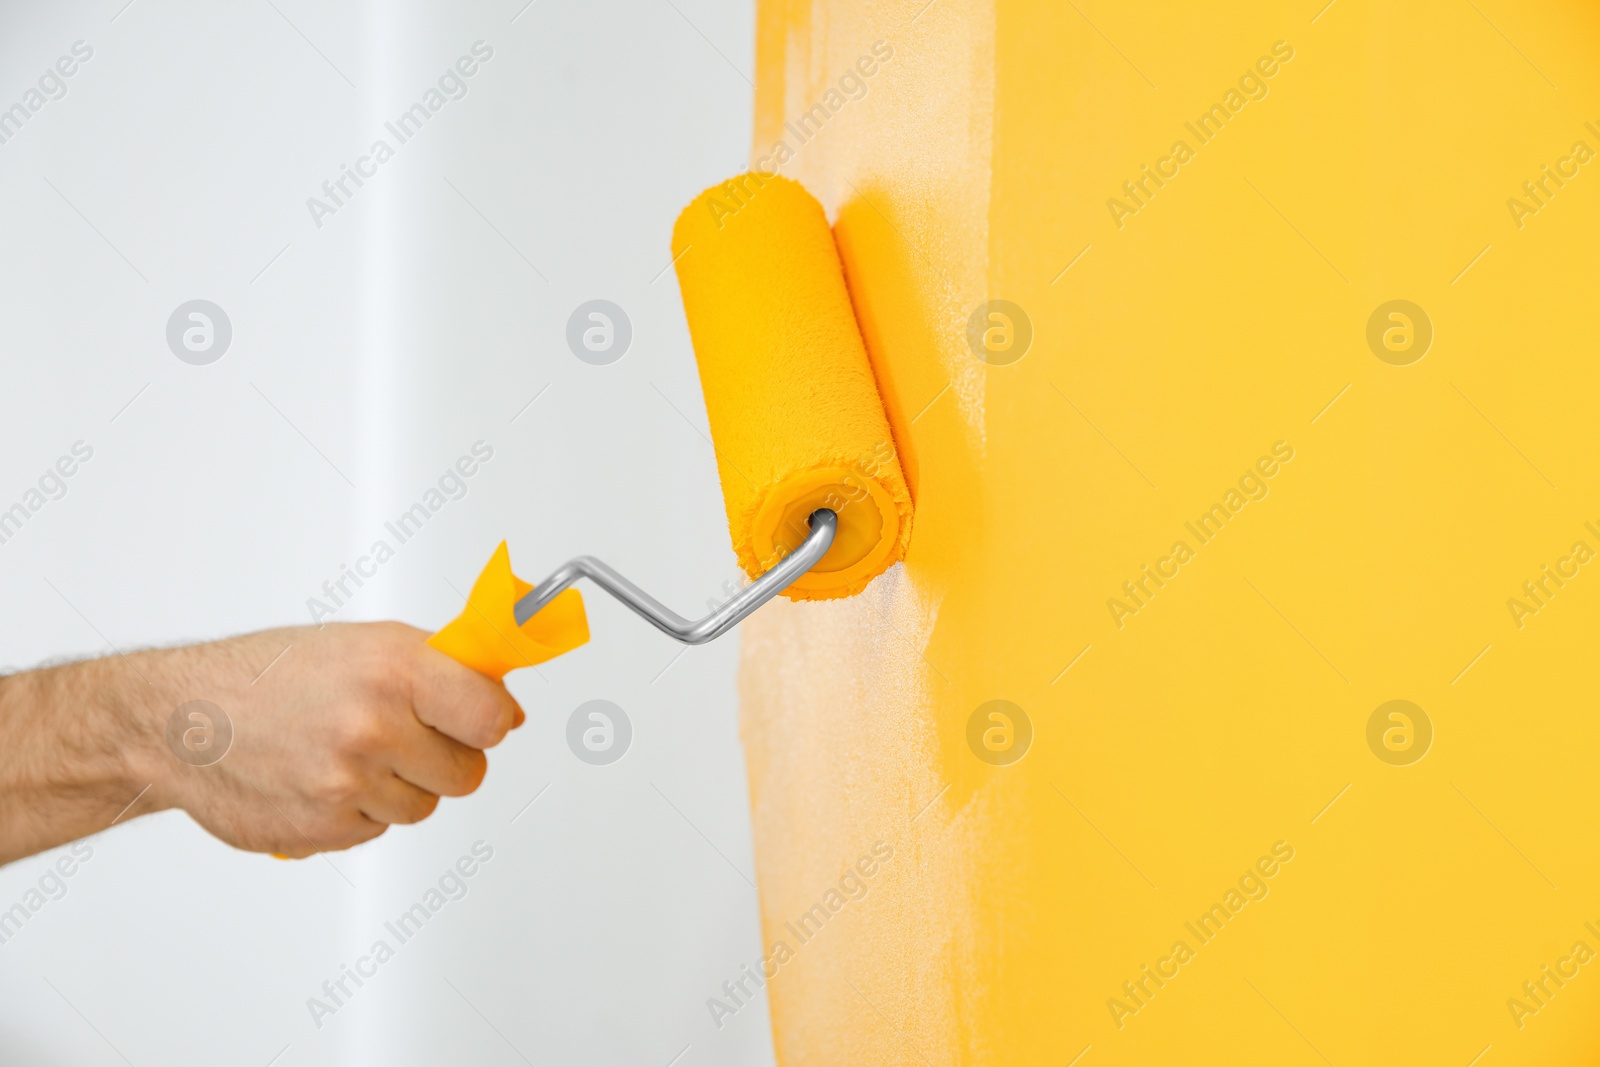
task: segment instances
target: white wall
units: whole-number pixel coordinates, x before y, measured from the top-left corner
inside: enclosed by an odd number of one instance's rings
[[[698,612],[735,574],[668,246],[674,215],[700,188],[743,168],[750,126],[753,11],[734,0],[555,0],[447,3],[150,0],[23,4],[0,5],[0,107],[10,106],[79,39],[94,55],[0,152],[0,506],[9,505],[79,438],[95,456],[0,552],[0,661],[8,668],[307,621],[306,601],[480,438],[495,457],[337,616],[442,625],[501,536],[530,581],[571,554],[594,552],[685,612]],[[595,593],[590,646],[509,680],[531,719],[493,754],[483,789],[353,852],[293,864],[232,851],[176,813],[139,819],[93,838],[93,856],[0,952],[0,1063],[73,1065],[626,1063],[663,1066],[771,1062],[764,1003],[715,1029],[704,1001],[759,952],[744,775],[733,700],[734,638],[687,653]],[[305,1003],[479,839],[495,850],[469,887],[318,1030]],[[479,39],[494,57],[336,213],[315,227],[305,201],[367,146]],[[613,766],[583,765],[563,740],[568,713],[592,697],[616,701],[634,722],[633,749]],[[580,363],[564,342],[568,314],[596,296],[625,307],[635,334],[625,358],[609,367]],[[233,324],[230,350],[207,367],[181,363],[164,339],[170,312],[195,297],[220,304]],[[0,870],[0,910],[21,898],[51,860],[41,855]]]

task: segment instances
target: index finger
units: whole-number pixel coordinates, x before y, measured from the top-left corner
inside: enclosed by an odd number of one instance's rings
[[[472,748],[486,749],[498,744],[523,717],[520,707],[501,682],[491,679],[424,644],[419,647],[412,685],[412,705],[419,721]]]

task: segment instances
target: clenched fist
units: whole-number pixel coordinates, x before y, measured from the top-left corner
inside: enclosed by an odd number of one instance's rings
[[[465,796],[480,785],[486,769],[485,753],[525,718],[503,685],[474,672],[425,644],[427,633],[396,623],[367,623],[267,631],[200,645],[113,657],[0,678],[0,864],[102,829],[113,822],[172,807],[184,809],[214,835],[240,848],[296,856],[346,848],[382,834],[390,824],[417,822],[433,812],[441,796]]]

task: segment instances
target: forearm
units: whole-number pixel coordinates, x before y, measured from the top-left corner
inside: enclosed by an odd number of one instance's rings
[[[141,814],[163,806],[158,790],[149,789],[160,767],[157,757],[161,725],[154,712],[159,700],[147,678],[160,671],[162,651],[83,662],[0,678],[0,865],[102,830],[126,815],[137,796]]]

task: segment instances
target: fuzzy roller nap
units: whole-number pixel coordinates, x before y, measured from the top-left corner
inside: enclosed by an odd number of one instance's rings
[[[797,183],[772,175],[748,174],[702,193],[678,218],[672,248],[699,367],[734,549],[752,584],[700,621],[682,618],[596,558],[578,556],[533,587],[513,575],[503,543],[481,575],[461,615],[428,643],[495,679],[516,667],[538,663],[587,642],[588,627],[580,595],[567,587],[582,577],[593,581],[670,636],[691,645],[713,640],[781,591],[796,599],[828,599],[854,594],[904,555],[913,505],[849,297],[834,239],[821,206]]]
[[[838,253],[823,208],[801,185],[788,179],[752,172],[703,192],[679,217],[673,234],[673,251],[716,452],[733,547],[746,574],[758,576],[806,537],[808,515],[822,506],[838,512],[838,534],[825,557],[785,591],[793,599],[822,599],[852,595],[902,557],[910,535],[912,502],[848,293]]]

